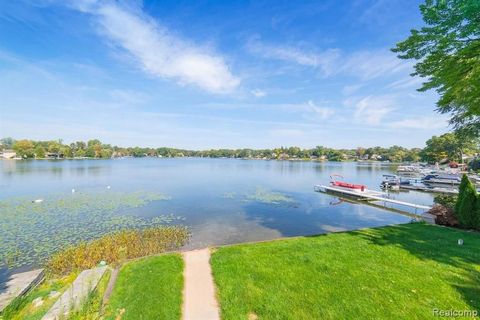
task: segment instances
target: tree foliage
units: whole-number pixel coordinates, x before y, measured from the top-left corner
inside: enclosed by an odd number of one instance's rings
[[[310,149],[304,149],[295,146],[270,149],[226,149],[192,150],[163,147],[158,148],[138,147],[120,147],[102,143],[99,139],[95,139],[87,142],[80,141],[64,144],[61,140],[45,141],[22,140],[16,141],[11,141],[20,157],[50,158],[106,158],[130,156],[135,157],[143,157],[147,156],[160,157],[198,157],[221,158],[264,159],[314,159],[334,161],[350,161],[354,160],[367,161],[413,162],[421,160],[421,156],[425,160],[441,158],[444,153],[446,157],[453,154],[452,159],[459,156],[458,150],[459,146],[464,146],[464,152],[472,154],[478,150],[476,144],[468,143],[450,138],[453,134],[449,134],[434,138],[430,139],[425,150],[418,148],[410,149],[398,146],[387,147],[376,147],[348,149],[337,149],[320,146]]]
[[[478,216],[480,208],[477,207],[478,195],[474,185],[473,184],[466,175],[463,175],[461,183],[459,189],[459,195],[455,207],[455,214],[459,222],[462,227],[471,228],[478,228]]]
[[[17,154],[19,156],[23,158],[32,158],[35,156],[34,149],[35,147],[32,141],[28,140],[18,140],[20,141],[16,141],[13,145],[13,148]]]
[[[464,136],[480,136],[480,0],[427,0],[419,7],[426,25],[419,30],[415,29],[411,30],[411,35],[405,40],[398,43],[392,51],[397,52],[399,58],[416,60],[415,71],[412,75],[421,77],[426,79],[419,91],[435,90],[439,93],[440,98],[437,103],[438,111],[451,114],[450,121],[454,126],[458,133]]]
[[[421,153],[422,159],[428,162],[440,162],[444,160],[456,161],[460,161],[462,154],[474,154],[478,149],[478,139],[467,139],[455,133],[447,133],[440,136],[434,136],[426,142],[426,146]]]

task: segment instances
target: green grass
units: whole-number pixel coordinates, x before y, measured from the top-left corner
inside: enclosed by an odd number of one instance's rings
[[[480,234],[441,227],[417,223],[396,226],[253,244],[249,244],[220,248],[212,256],[211,261],[223,319],[247,319],[256,315],[260,319],[425,319],[434,318],[432,309],[480,310]],[[456,244],[459,238],[465,239],[463,247]]]
[[[120,271],[114,288],[108,304],[105,310],[105,319],[114,319],[122,313],[121,320],[136,319],[180,319],[181,313],[183,282],[183,261],[181,256],[177,254],[164,255],[146,258],[128,263],[123,266]]]
[[[24,297],[15,299],[3,312],[0,319],[11,320],[39,320],[43,317],[58,298],[48,298],[50,291],[56,291],[63,293],[75,279],[79,273],[73,273],[69,275],[58,279],[46,280],[35,288]],[[40,296],[44,301],[43,305],[37,308],[33,306],[32,301]]]
[[[90,293],[86,300],[82,302],[82,307],[77,311],[71,312],[66,319],[71,320],[92,320],[101,319],[100,313],[102,305],[103,300],[103,296],[107,288],[109,280],[111,275],[111,270],[107,269],[104,275],[103,275],[94,291]]]

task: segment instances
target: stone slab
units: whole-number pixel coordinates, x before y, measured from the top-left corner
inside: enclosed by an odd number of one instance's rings
[[[82,271],[74,281],[70,287],[66,290],[42,319],[43,320],[56,320],[65,318],[65,316],[73,310],[78,310],[88,297],[89,294],[95,289],[107,268],[106,266]]]

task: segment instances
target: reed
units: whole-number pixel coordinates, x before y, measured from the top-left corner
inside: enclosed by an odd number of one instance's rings
[[[67,274],[73,271],[91,268],[97,265],[102,261],[112,264],[118,263],[128,259],[152,255],[174,250],[180,247],[186,243],[189,237],[189,233],[186,227],[180,226],[162,226],[136,230],[124,230],[112,233],[95,240],[68,247],[52,256],[46,263],[46,269],[49,275],[60,275]]]

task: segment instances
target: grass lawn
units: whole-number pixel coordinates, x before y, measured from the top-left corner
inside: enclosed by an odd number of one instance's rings
[[[120,271],[114,288],[105,311],[105,319],[120,319],[124,320],[133,319],[180,319],[181,313],[183,282],[183,262],[182,257],[178,254],[164,255],[146,258],[128,263],[123,266]]]
[[[441,227],[417,223],[403,225],[324,235],[226,247],[221,248],[214,252],[211,261],[223,319],[257,319],[424,319],[435,318],[432,309],[480,310],[480,234]],[[457,245],[458,238],[464,239],[464,246]]]

